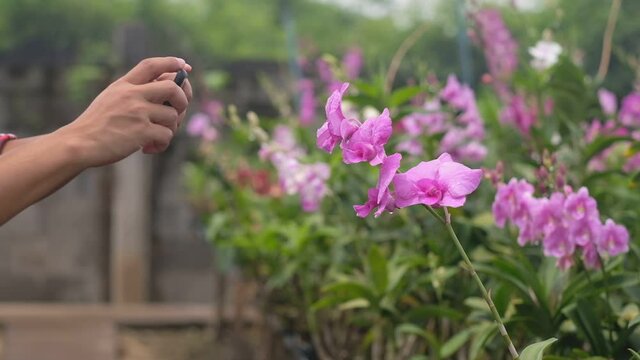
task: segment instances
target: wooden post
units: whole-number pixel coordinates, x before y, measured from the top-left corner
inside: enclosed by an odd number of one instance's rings
[[[150,258],[152,201],[151,197],[152,181],[152,158],[139,152],[114,165],[111,215],[110,288],[110,298],[113,303],[137,303],[149,301],[150,277]],[[118,29],[114,37],[116,51],[118,51],[122,66],[122,72],[127,71],[147,55],[145,26],[141,24],[127,24]]]

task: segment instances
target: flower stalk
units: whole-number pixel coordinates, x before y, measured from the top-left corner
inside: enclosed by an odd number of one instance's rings
[[[499,313],[498,312],[496,307],[492,300],[489,292],[485,287],[477,273],[471,261],[463,247],[454,230],[451,223],[451,217],[447,207],[444,207],[445,217],[444,222],[445,226],[472,276],[480,289],[485,300],[494,318],[498,325],[499,331],[507,345],[512,358],[515,360],[519,359],[519,355],[506,329]],[[435,211],[430,207],[430,212],[435,213]]]

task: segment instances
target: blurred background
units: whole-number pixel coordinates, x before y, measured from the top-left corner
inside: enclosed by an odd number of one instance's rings
[[[293,83],[303,75],[305,62],[330,54],[338,58],[355,48],[362,53],[364,74],[384,74],[400,45],[421,27],[421,36],[402,61],[396,82],[404,83],[419,75],[456,73],[469,84],[476,85],[486,71],[483,55],[470,38],[466,7],[487,3],[500,7],[512,32],[523,44],[521,52],[541,38],[544,29],[551,29],[573,59],[593,75],[597,71],[610,2],[598,0],[515,0],[507,1],[415,0],[0,0],[0,130],[24,137],[49,132],[72,121],[104,87],[144,57],[163,55],[183,56],[194,68],[191,78],[195,91],[194,112],[206,101],[214,98],[225,104],[235,104],[241,113],[251,110],[268,115],[277,112],[260,84],[260,76],[268,76],[278,87]],[[224,358],[250,359],[252,355],[220,355],[229,347],[243,348],[230,339],[220,348],[211,347],[207,327],[228,312],[237,317],[240,310],[218,306],[221,298],[242,298],[244,289],[231,286],[237,277],[220,274],[192,203],[188,201],[183,180],[183,164],[191,155],[195,143],[181,132],[166,154],[150,158],[136,157],[118,166],[88,170],[53,196],[32,207],[0,229],[0,323],[4,324],[2,355],[5,360],[51,358],[34,356],[34,344],[64,348],[87,351],[83,358],[99,359]],[[635,72],[628,60],[638,53],[640,2],[625,1],[616,29],[614,54],[605,87],[621,94],[630,91]],[[244,309],[241,316],[250,323],[260,316]],[[81,347],[76,343],[85,336],[85,345],[101,339],[102,344]],[[67,332],[76,344],[61,335],[54,341],[50,334]],[[126,305],[120,313],[111,304]]]

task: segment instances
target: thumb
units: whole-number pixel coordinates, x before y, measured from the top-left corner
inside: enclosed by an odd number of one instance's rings
[[[130,83],[137,85],[145,84],[157,79],[157,78],[166,73],[173,73],[183,69],[190,68],[183,59],[175,57],[158,57],[154,58],[148,58],[143,60],[126,74],[123,79]]]

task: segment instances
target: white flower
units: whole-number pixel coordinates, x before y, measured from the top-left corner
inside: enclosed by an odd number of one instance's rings
[[[362,115],[364,119],[370,119],[378,117],[380,114],[380,112],[375,108],[371,106],[365,106],[362,111]]]
[[[552,66],[558,61],[559,57],[562,52],[562,47],[557,43],[552,41],[544,40],[539,40],[535,46],[529,48],[529,53],[533,58],[531,62],[532,67],[538,70],[543,70],[547,69]]]
[[[347,100],[343,100],[341,110],[342,108],[343,113],[347,119],[355,119],[359,117],[359,114],[355,104]]]

